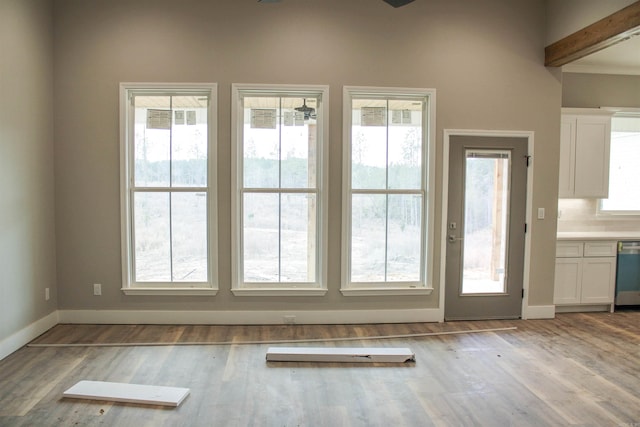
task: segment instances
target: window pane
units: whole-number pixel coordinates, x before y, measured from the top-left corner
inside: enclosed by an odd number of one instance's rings
[[[282,194],[281,221],[281,282],[315,282],[316,267],[316,199],[315,194]]]
[[[422,214],[422,197],[418,195],[389,195],[388,232],[387,281],[420,281],[420,261]]]
[[[169,193],[139,193],[135,194],[134,200],[135,248],[135,280],[139,282],[166,282],[171,281],[170,217],[170,200]]]
[[[352,113],[351,146],[352,172],[352,189],[386,189],[387,160],[387,134],[386,119],[387,115],[386,100],[353,100]]]
[[[351,242],[351,282],[385,281],[386,224],[386,195],[356,194],[352,198],[352,218],[351,225],[352,229]]]
[[[637,178],[637,168],[640,163],[640,117],[612,117],[612,130],[610,150],[609,193],[608,199],[601,200],[601,210],[624,211],[640,211],[640,182]]]
[[[172,193],[171,198],[172,241],[173,275],[173,281],[182,282],[207,282],[207,195],[203,192],[188,192],[186,193]]]
[[[171,167],[172,185],[176,187],[207,187],[207,172],[208,104],[208,98],[204,96],[172,96],[173,121],[171,147],[172,162]]]
[[[277,188],[279,184],[280,132],[279,115],[279,98],[257,97],[245,97],[244,102],[243,151],[243,179],[245,188]]]
[[[243,170],[244,188],[314,188],[316,184],[316,142],[317,138],[316,111],[318,100],[314,98],[262,97],[245,97],[244,102]]]
[[[275,282],[279,280],[279,194],[245,193],[243,199],[243,246],[244,282]]]
[[[168,187],[170,183],[171,107],[171,96],[135,96],[134,126],[134,150],[135,168],[134,173],[135,185],[139,187]]]
[[[398,189],[421,189],[422,167],[422,111],[423,105],[422,101],[396,100],[389,102],[389,120],[388,138],[389,152],[389,188]]]
[[[282,139],[281,188],[314,188],[316,184],[315,176],[317,128],[315,117],[315,108],[318,104],[316,99],[308,98],[283,98],[281,137]]]
[[[343,170],[347,175],[344,179],[351,198],[350,203],[343,207],[350,218],[350,226],[343,250],[348,252],[345,268],[349,270],[349,276],[343,286],[363,287],[365,283],[396,288],[412,287],[416,284],[426,286],[426,221],[424,215],[427,180],[425,160],[427,153],[427,132],[425,119],[429,100],[429,91],[420,89],[415,90],[383,88],[366,92],[359,88],[348,89],[349,100],[345,106],[350,114],[350,120],[345,123],[350,134],[347,161]]]

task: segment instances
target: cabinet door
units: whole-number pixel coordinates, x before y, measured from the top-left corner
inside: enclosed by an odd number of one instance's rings
[[[586,116],[577,118],[575,145],[575,162],[574,193],[575,197],[589,197],[606,198],[608,194],[609,160],[610,146],[610,117]]]
[[[613,303],[614,296],[615,280],[616,258],[610,257],[604,257],[602,258],[584,258],[582,269],[582,282],[581,303],[594,304],[604,303],[608,304]]]
[[[554,285],[554,304],[577,304],[581,302],[580,293],[581,295],[581,284],[583,275],[582,266],[583,258],[557,258],[556,263]]]
[[[575,157],[576,123],[576,117],[563,115],[561,122],[560,155],[559,156],[560,160],[559,169],[559,198],[569,198],[574,196]]]

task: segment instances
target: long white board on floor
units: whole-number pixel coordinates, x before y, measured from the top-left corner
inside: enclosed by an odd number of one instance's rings
[[[362,348],[310,347],[270,347],[267,352],[266,361],[287,361],[310,362],[375,362],[402,363],[411,361],[415,361],[415,354],[408,348]]]
[[[84,380],[77,383],[63,393],[63,397],[83,399],[112,401],[117,402],[134,403],[167,406],[178,407],[191,391],[187,388],[133,384]]]

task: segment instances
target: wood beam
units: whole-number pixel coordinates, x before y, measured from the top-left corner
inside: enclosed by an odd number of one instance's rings
[[[573,61],[640,34],[640,0],[552,44],[545,47],[545,66],[558,67],[569,63]]]

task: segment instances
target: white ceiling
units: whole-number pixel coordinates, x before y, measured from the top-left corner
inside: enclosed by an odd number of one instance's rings
[[[589,55],[564,66],[562,71],[569,72],[595,73],[606,74],[617,74],[640,75],[640,36],[635,36],[630,39]]]

